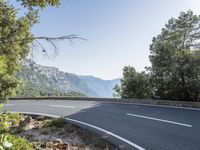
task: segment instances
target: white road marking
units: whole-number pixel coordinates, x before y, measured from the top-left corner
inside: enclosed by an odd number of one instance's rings
[[[50,105],[48,106],[53,107],[64,108],[68,108],[72,109],[77,108],[75,106],[71,106],[59,105]]]
[[[192,127],[192,125],[181,123],[167,120],[155,118],[151,117],[138,115],[134,114],[126,113],[126,115],[136,117],[147,119],[158,121],[172,124],[183,126],[188,127]]]
[[[142,147],[124,138],[118,135],[116,135],[116,134],[101,128],[93,125],[91,124],[90,124],[80,121],[68,118],[65,118],[66,120],[74,122],[80,124],[93,128],[105,133],[114,137],[132,146],[139,150],[144,150],[146,149]]]
[[[41,115],[54,118],[60,118],[60,116],[56,115],[47,114],[41,113],[29,112],[25,112],[19,111],[21,112],[17,111],[7,111],[10,113],[18,113],[22,114],[35,115]]]
[[[158,104],[157,105],[155,104],[145,104],[132,102],[128,103],[129,102],[107,102],[105,103],[116,104],[131,105],[143,106],[147,106],[152,107],[150,106],[157,107],[169,108],[178,109],[193,110],[200,111],[200,108],[192,108],[188,107],[174,106],[170,106]]]
[[[91,124],[80,121],[73,119],[67,118],[63,118],[67,121],[69,121],[84,125],[95,129],[105,133],[114,137],[130,145],[139,150],[146,150],[146,149],[126,139],[116,134],[111,132],[99,127],[95,126]],[[19,112],[17,113],[27,114],[40,115],[47,116],[55,118],[60,118],[61,116],[54,115],[42,113],[25,112],[24,112]],[[8,111],[11,113],[16,113],[18,112],[12,111]]]

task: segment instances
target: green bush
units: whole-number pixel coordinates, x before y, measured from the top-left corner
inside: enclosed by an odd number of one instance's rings
[[[66,124],[66,122],[64,118],[58,118],[60,119],[56,119],[52,121],[49,125],[49,126],[53,126],[58,127],[60,128],[65,126]]]
[[[18,137],[15,136],[7,133],[5,134],[0,135],[2,136],[2,140],[1,141],[3,142],[0,142],[0,150],[2,146],[3,148],[3,150],[33,150],[33,145],[31,144],[25,139]],[[5,144],[2,143],[7,143],[7,147]]]
[[[47,135],[51,133],[51,132],[50,128],[43,128],[41,133]]]
[[[7,114],[0,113],[0,128],[1,126],[0,130],[0,134],[2,134],[6,132],[9,132],[10,131],[10,127],[13,126],[18,126],[20,121],[24,116],[17,113],[5,113]]]
[[[10,127],[17,126],[19,126],[20,121],[24,116],[17,113],[12,113],[14,114],[5,113],[7,114],[0,113],[0,150],[32,150],[33,148],[32,144],[31,144],[25,139],[18,137],[15,136],[10,134],[11,132]]]

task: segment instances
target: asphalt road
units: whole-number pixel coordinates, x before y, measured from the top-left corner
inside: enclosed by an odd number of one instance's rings
[[[152,150],[200,150],[200,110],[185,109],[165,107],[158,106],[144,105],[131,104],[115,103],[111,103],[91,101],[81,101],[59,100],[19,100],[17,101],[12,101],[8,104],[4,105],[4,109],[11,111],[27,113],[38,113],[42,114],[51,115],[55,117],[63,116],[68,121],[102,134],[104,137],[118,145],[123,149],[127,149]]]

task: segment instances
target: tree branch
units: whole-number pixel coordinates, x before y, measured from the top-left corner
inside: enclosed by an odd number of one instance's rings
[[[0,44],[10,43],[11,42],[26,41],[42,40],[51,41],[57,41],[66,40],[70,40],[70,41],[75,39],[86,40],[88,40],[83,38],[82,38],[77,35],[73,34],[67,36],[53,37],[48,37],[44,36],[29,38],[22,39],[16,40],[4,40],[0,39]]]
[[[71,42],[76,39],[84,40],[86,41],[87,39],[82,38],[75,34],[72,34],[67,36],[53,37],[42,36],[36,37],[28,38],[16,40],[10,40],[0,39],[0,45],[3,44],[17,42],[24,42],[29,41],[27,42],[31,45],[29,46],[32,47],[34,42],[43,50],[41,51],[50,58],[50,56],[47,49],[42,43],[42,40],[46,41],[48,43],[52,46],[54,50],[53,55],[57,55],[58,53],[58,48],[56,42],[67,40],[69,40]],[[33,51],[33,48],[32,49]]]

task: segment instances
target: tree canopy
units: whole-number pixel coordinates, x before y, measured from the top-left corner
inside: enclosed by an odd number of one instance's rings
[[[155,90],[155,95],[163,99],[183,100],[187,100],[194,101],[199,99],[200,89],[200,66],[197,60],[200,60],[200,17],[193,14],[193,12],[189,10],[188,12],[181,12],[179,17],[177,19],[171,18],[162,30],[161,34],[153,38],[152,43],[150,46],[150,61],[152,65],[150,69],[151,75],[151,82]]]
[[[154,98],[173,100],[198,101],[200,98],[200,16],[196,15],[190,10],[186,12],[181,12],[178,18],[171,18],[162,30],[158,36],[154,37],[150,46],[150,57],[151,67],[147,67],[151,77],[147,78],[143,76],[139,77],[133,68],[129,67],[126,67],[122,70],[124,71],[121,88],[117,87],[115,89],[117,93],[120,93],[121,97],[137,98],[141,98],[141,96],[136,94],[142,91],[145,91],[145,93],[151,92],[151,94],[144,94],[146,95],[150,95]],[[146,85],[151,84],[151,89]],[[142,81],[143,87],[141,87],[141,83],[138,81]],[[142,98],[147,97],[143,95]]]
[[[6,64],[5,70],[3,75],[0,76],[0,98],[2,99],[6,99],[13,94],[14,90],[17,86],[19,82],[18,81],[15,77],[15,72],[19,69],[19,65],[18,64],[19,60],[24,58],[28,55],[29,51],[29,45],[32,41],[31,39],[33,36],[30,30],[32,26],[36,23],[37,19],[37,14],[33,11],[28,11],[25,15],[21,17],[17,17],[17,10],[7,2],[5,2],[1,0],[0,3],[0,52],[0,56],[3,57]]]
[[[136,72],[135,68],[134,68],[130,66],[125,66],[123,69],[123,78],[121,80],[121,86],[118,85],[114,88],[117,93],[123,98],[149,98],[151,93],[151,90],[149,80],[149,75],[144,72]]]
[[[60,0],[18,0],[16,1],[21,2],[22,6],[30,8],[37,7],[43,8],[47,6],[58,6],[60,4]]]

